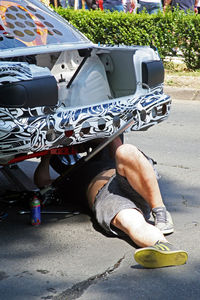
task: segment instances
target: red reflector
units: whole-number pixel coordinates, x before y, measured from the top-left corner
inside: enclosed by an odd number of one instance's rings
[[[74,130],[68,130],[66,131],[65,132],[65,136],[68,137],[72,136],[74,132]]]

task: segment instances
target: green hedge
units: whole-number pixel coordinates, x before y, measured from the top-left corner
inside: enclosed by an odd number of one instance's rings
[[[142,45],[149,45],[151,44],[158,48],[161,58],[168,56],[174,55],[173,49],[177,47],[182,51],[185,62],[188,68],[194,69],[200,68],[200,15],[196,15],[192,13],[186,15],[183,11],[168,12],[164,14],[161,12],[155,15],[150,15],[145,13],[139,14],[133,14],[121,12],[103,12],[99,10],[95,11],[66,9],[60,7],[55,10],[95,43],[106,44]]]

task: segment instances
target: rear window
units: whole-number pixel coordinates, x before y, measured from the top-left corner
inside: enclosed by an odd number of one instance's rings
[[[1,19],[0,24],[0,49],[10,49],[20,47],[29,47],[50,45],[54,44],[79,43],[89,42],[87,38],[78,31],[66,21],[53,11],[44,5],[39,1],[34,0],[30,1],[16,0],[14,1],[0,1],[0,15]]]

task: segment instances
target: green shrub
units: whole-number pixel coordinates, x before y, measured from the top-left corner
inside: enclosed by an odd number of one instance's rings
[[[154,45],[158,50],[161,58],[168,56],[174,55],[174,49],[179,49],[182,53],[186,64],[188,68],[193,69],[200,68],[200,15],[196,15],[193,13],[186,14],[182,11],[178,10],[174,12],[169,11],[164,14],[160,11],[158,14],[150,15],[146,13],[137,14],[133,14],[121,12],[106,12],[98,10],[94,11],[66,9],[60,7],[55,10],[92,41],[95,43],[105,44],[142,45]]]

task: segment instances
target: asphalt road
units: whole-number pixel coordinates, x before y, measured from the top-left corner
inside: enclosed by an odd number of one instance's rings
[[[168,120],[144,132],[136,132],[125,135],[126,142],[134,144],[157,161],[157,168],[162,176],[159,183],[164,200],[174,220],[175,226],[175,232],[167,237],[170,242],[188,251],[189,257],[187,264],[182,266],[151,270],[140,267],[134,260],[133,256],[135,248],[127,241],[105,236],[85,211],[78,215],[42,215],[42,226],[35,228],[29,224],[29,215],[18,215],[19,207],[15,206],[9,209],[7,218],[0,222],[1,243],[0,248],[0,299],[7,300],[63,299],[98,300],[133,300],[179,299],[183,300],[200,299],[200,242],[200,141],[199,123],[200,117],[200,101],[179,101],[173,101],[171,114]],[[31,178],[38,161],[27,161],[19,164]],[[1,176],[0,188],[12,188],[5,178]]]

